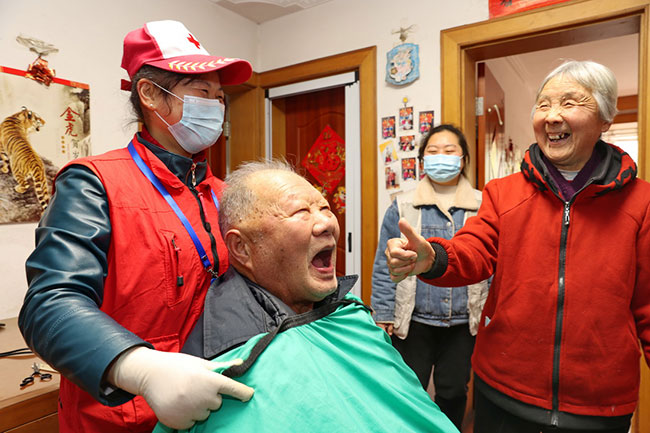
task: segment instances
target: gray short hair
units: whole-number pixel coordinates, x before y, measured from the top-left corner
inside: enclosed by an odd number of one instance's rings
[[[591,92],[597,103],[601,120],[608,122],[612,122],[617,113],[617,108],[616,108],[618,93],[617,81],[612,71],[607,67],[601,64],[591,61],[582,61],[570,60],[563,63],[548,74],[541,84],[536,94],[535,101],[538,101],[540,95],[545,85],[553,78],[557,76],[564,76],[572,79]]]
[[[253,213],[258,199],[248,182],[252,176],[263,171],[282,171],[295,173],[294,169],[285,159],[275,159],[273,160],[264,160],[247,162],[242,164],[235,170],[226,176],[225,181],[226,185],[220,201],[219,216],[219,224],[222,235],[224,238],[228,230],[250,217]]]

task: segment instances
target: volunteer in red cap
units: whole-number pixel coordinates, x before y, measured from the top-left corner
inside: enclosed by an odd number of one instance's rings
[[[56,175],[54,195],[36,231],[36,247],[26,264],[29,288],[18,320],[27,343],[37,355],[61,372],[59,407],[59,432],[151,432],[157,419],[172,428],[188,428],[221,406],[221,394],[245,401],[252,397],[253,389],[213,372],[216,364],[178,352],[201,313],[208,285],[228,268],[228,255],[218,228],[219,199],[223,185],[206,164],[206,150],[217,141],[222,131],[225,110],[223,86],[243,83],[251,77],[252,67],[246,60],[209,55],[197,37],[178,21],[160,21],[148,23],[125,36],[122,65],[131,82],[123,81],[122,88],[131,92],[130,103],[143,129],[124,148],[70,162]]]

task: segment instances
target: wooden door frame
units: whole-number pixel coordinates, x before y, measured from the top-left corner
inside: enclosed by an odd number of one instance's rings
[[[370,304],[372,270],[378,237],[377,186],[377,139],[376,76],[377,72],[376,47],[373,46],[255,74],[245,85],[225,90],[229,95],[231,122],[229,168],[234,169],[243,161],[259,159],[265,157],[265,91],[271,88],[357,70],[359,76],[360,96],[361,192],[361,214],[362,222],[361,245],[362,279],[361,296],[364,302]]]
[[[477,23],[444,30],[441,33],[441,117],[444,122],[458,124],[466,134],[468,143],[475,143],[475,86],[476,62],[493,58],[624,35],[639,32],[639,81],[638,85],[639,177],[647,180],[650,173],[650,154],[647,150],[647,145],[650,141],[650,116],[646,97],[650,80],[649,56],[648,52],[650,33],[649,28],[650,0],[576,0]]]
[[[635,33],[639,33],[638,107],[639,177],[647,180],[650,175],[650,153],[647,149],[650,138],[650,113],[647,100],[650,74],[648,49],[650,45],[650,0],[577,0],[441,31],[441,82],[442,102],[441,117],[444,122],[460,125],[470,143],[476,143],[475,120],[475,86],[476,62],[499,57]],[[637,411],[632,423],[632,432],[650,432],[650,373],[642,356],[641,388]]]

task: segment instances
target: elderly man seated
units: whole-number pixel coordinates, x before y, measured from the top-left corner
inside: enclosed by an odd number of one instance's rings
[[[369,310],[358,298],[348,293],[357,280],[356,276],[336,278],[335,267],[339,225],[327,202],[315,188],[283,161],[247,163],[229,175],[220,205],[221,232],[229,251],[231,268],[211,286],[206,297],[204,312],[183,349],[187,353],[218,361],[244,360],[243,364],[224,368],[215,362],[215,369],[255,389],[254,397],[248,403],[224,397],[222,407],[192,428],[190,432],[397,432],[454,432],[458,431],[433,402],[391,344],[388,335],[374,323]],[[160,424],[154,432],[174,431]]]

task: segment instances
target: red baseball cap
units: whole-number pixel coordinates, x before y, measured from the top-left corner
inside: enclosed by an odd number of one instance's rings
[[[122,65],[131,79],[143,65],[150,65],[161,69],[184,74],[199,74],[219,70],[221,85],[237,85],[245,82],[252,76],[252,66],[248,61],[241,59],[212,56],[205,49],[181,22],[169,20],[145,23],[143,27],[128,33],[124,40]],[[122,79],[122,90],[131,90],[131,83]]]

